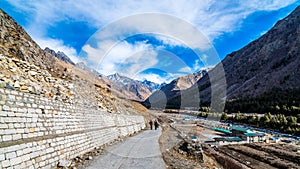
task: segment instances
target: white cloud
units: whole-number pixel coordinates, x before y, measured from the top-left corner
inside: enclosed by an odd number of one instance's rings
[[[158,40],[162,41],[163,44],[166,44],[173,47],[176,46],[182,46],[183,44],[179,41],[175,39],[173,39],[170,37],[155,35],[153,36]]]
[[[101,1],[97,0],[90,0],[86,1],[78,0],[54,0],[34,1],[14,0],[9,2],[19,10],[25,12],[31,22],[27,24],[25,28],[31,36],[40,38],[34,38],[42,48],[47,46],[57,51],[62,51],[68,55],[74,62],[77,62],[77,55],[74,48],[66,45],[62,40],[49,38],[47,34],[49,27],[54,26],[60,22],[87,22],[91,27],[100,28],[118,19],[135,14],[150,13],[161,13],[177,17],[184,20],[195,28],[185,27],[185,23],[175,21],[175,20],[151,18],[144,19],[138,17],[129,22],[125,21],[114,27],[110,27],[97,37],[97,47],[87,44],[82,48],[87,54],[88,60],[86,60],[91,66],[96,67],[104,74],[110,74],[121,70],[128,74],[133,75],[144,69],[152,66],[161,61],[155,50],[150,46],[144,43],[132,44],[124,42],[115,44],[124,39],[126,33],[139,33],[145,31],[154,31],[164,36],[155,36],[160,40],[172,46],[177,45],[184,44],[191,48],[199,47],[205,49],[211,47],[206,38],[213,41],[223,34],[236,31],[240,28],[245,18],[257,11],[264,11],[277,10],[298,1],[296,0],[226,0],[222,1],[216,0],[192,0],[188,1],[184,0],[178,0],[175,2],[172,0],[141,0],[137,1],[123,0],[117,0],[113,1],[105,0]],[[168,79],[154,74],[148,74],[146,77],[150,78],[157,82]],[[200,60],[196,60],[194,65],[190,69],[195,72],[200,69],[199,64]],[[185,67],[181,67],[177,72],[185,72],[190,71]],[[204,34],[198,37],[196,36],[198,30]],[[189,42],[193,42],[198,39],[197,43],[186,44]],[[204,63],[207,59],[207,57],[202,57]],[[115,35],[122,35],[123,37],[115,37]]]
[[[192,73],[192,71],[190,67],[183,67],[177,71],[180,71],[178,72],[187,73]]]
[[[91,0],[87,1],[77,0],[73,0],[55,1],[51,0],[37,1],[33,1],[13,0],[15,1],[7,1],[15,6],[16,6],[18,10],[26,11],[27,13],[31,13],[33,18],[28,28],[35,32],[43,33],[48,26],[64,20],[86,21],[90,24],[99,28],[106,24],[119,18],[135,14],[154,12],[169,14],[183,19],[197,26],[202,31],[212,40],[219,34],[223,32],[230,32],[236,30],[242,22],[243,19],[252,13],[261,10],[269,11],[270,10],[276,10],[285,7],[290,4],[297,2],[297,0],[238,0],[234,1],[228,0],[223,1],[213,0],[203,0],[200,2],[196,0],[187,1],[183,0],[177,0],[176,3],[171,0],[159,1],[161,0],[144,0],[136,1],[116,0],[112,2],[108,0],[107,1]]]
[[[193,65],[193,71],[197,71],[201,68],[199,64],[200,60],[199,59],[195,60],[195,63]]]
[[[126,64],[124,66],[120,66],[118,72],[125,71],[126,73],[127,74],[132,76],[149,68],[151,68],[157,64],[158,62],[157,56],[157,52],[154,50],[148,50],[140,52],[139,52],[127,58],[126,59],[124,63]]]
[[[146,43],[148,42],[141,42],[132,44],[122,40],[134,35],[146,32],[154,34],[162,37],[161,39],[167,43],[173,45],[184,44],[192,49],[197,48],[197,52],[203,50],[207,50],[212,48],[209,42],[201,32],[200,32],[194,27],[188,23],[177,18],[161,14],[144,14],[140,15],[136,15],[124,18],[108,25],[92,36],[83,48],[84,53],[87,57],[87,61],[88,65],[93,65],[94,67],[99,63],[97,70],[104,75],[111,74],[117,72],[125,71],[128,77],[149,68],[153,68],[160,69],[168,73],[172,73],[185,71],[185,73],[191,73],[185,68],[186,65],[181,58],[159,46],[158,47]],[[164,38],[169,36],[171,40]],[[175,42],[178,38],[180,43]],[[175,25],[177,29],[173,29]]]
[[[78,61],[77,53],[75,49],[72,47],[66,46],[64,45],[62,40],[53,39],[47,38],[34,38],[33,36],[33,38],[39,45],[42,49],[48,47],[56,52],[60,51],[65,53],[74,63],[77,63]]]
[[[297,2],[297,0],[284,0],[286,1],[278,0],[251,0],[251,2],[249,3],[242,3],[245,1],[240,1],[239,5],[242,7],[246,7],[253,10],[265,10],[267,11],[272,10],[276,10],[282,8],[291,4],[295,2]]]
[[[154,66],[158,62],[157,55],[156,51],[152,47],[151,45],[147,44],[141,42],[136,44],[131,44],[125,41],[117,44],[107,52],[107,47],[114,45],[113,41],[100,41],[97,48],[94,48],[89,45],[85,45],[83,49],[87,54],[87,58],[86,62],[90,65],[97,69],[101,74],[108,75],[114,73],[119,72],[129,77],[134,76],[138,73],[146,69]]]

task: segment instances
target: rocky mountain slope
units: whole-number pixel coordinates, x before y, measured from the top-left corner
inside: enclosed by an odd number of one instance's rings
[[[228,89],[228,98],[244,97],[249,96],[256,96],[275,87],[283,89],[291,89],[299,87],[300,81],[300,25],[300,6],[290,14],[290,15],[276,23],[275,26],[260,38],[252,42],[240,50],[229,54],[222,62],[226,74]]]
[[[203,69],[198,72],[180,77],[172,81],[170,84],[174,84],[174,88],[171,90],[184,90],[189,88],[193,85],[205,75],[207,74],[207,72],[211,69]]]
[[[142,107],[135,102],[121,99],[123,97],[121,93],[113,91],[116,89],[110,87],[109,82],[104,83],[105,79],[74,65],[59,59],[48,52],[41,49],[24,30],[24,29],[2,10],[0,8],[0,70],[0,88],[8,88],[10,89],[42,96],[47,98],[51,98],[70,105],[79,105],[113,113],[136,114],[141,114],[141,111],[145,111]],[[115,95],[112,93],[117,93],[120,95]]]
[[[52,63],[56,62],[55,58],[50,56],[50,54],[44,52],[32,39],[24,30],[21,26],[17,24],[14,20],[3,11],[0,8],[0,25],[1,29],[0,36],[0,53],[5,56],[18,58],[19,59],[35,65],[45,69],[52,70],[59,68]],[[40,57],[35,57],[38,56]]]
[[[75,64],[67,55],[60,51],[57,52],[57,53],[53,50],[47,47],[43,50],[51,54],[61,60],[65,62],[69,63],[73,65],[75,65]]]
[[[165,99],[170,100],[168,99],[174,98],[180,96],[181,92],[182,91],[187,89],[191,87],[200,79],[207,74],[207,72],[211,69],[203,69],[205,70],[201,70],[198,72],[180,77],[161,87],[160,90],[154,92],[150,97],[145,100],[144,105],[146,105],[148,107],[150,106],[150,102],[157,105],[162,105],[159,103],[165,103],[161,101],[161,99]],[[159,98],[162,97],[164,98]]]
[[[127,98],[130,98],[134,100],[141,101],[145,100],[148,97],[156,90],[160,87],[160,85],[149,81],[143,81],[143,82],[136,80],[134,80],[125,76],[118,74],[120,73],[115,73],[117,74],[109,75],[107,78],[119,86],[124,90],[128,92],[126,93],[130,96]]]
[[[242,100],[246,100],[252,98],[263,98],[266,100],[273,101],[274,97],[264,98],[265,96],[273,96],[272,94],[279,90],[284,92],[275,97],[281,98],[289,92],[298,90],[300,82],[300,14],[300,7],[298,6],[292,13],[285,18],[277,22],[274,27],[258,39],[250,43],[241,49],[226,56],[224,60],[220,63],[206,75],[198,81],[195,85],[188,89],[180,92],[193,97],[195,91],[199,90],[201,103],[209,104],[211,96],[211,75],[214,75],[213,85],[216,85],[215,89],[221,89],[220,86],[225,85],[227,86],[227,91],[213,91],[221,96],[225,92],[227,93],[227,104],[233,101],[237,104],[245,104]],[[167,105],[175,105],[179,106],[180,102],[180,96],[175,95],[171,95],[171,97],[167,97],[168,103]],[[293,97],[293,104],[288,106],[300,106],[299,96],[297,97]],[[226,80],[226,84],[222,84],[221,81],[223,80],[220,71],[224,69]],[[269,103],[265,101],[261,104],[264,104],[270,108],[274,107],[275,102]],[[248,107],[246,111],[256,110]],[[168,92],[164,95],[169,96]],[[226,98],[218,98],[221,100]]]

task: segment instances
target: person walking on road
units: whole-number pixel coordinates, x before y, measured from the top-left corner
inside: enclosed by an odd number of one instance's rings
[[[158,121],[156,119],[154,122],[155,129],[156,131],[159,126]]]
[[[152,131],[153,127],[153,121],[151,120],[149,122],[150,128]]]

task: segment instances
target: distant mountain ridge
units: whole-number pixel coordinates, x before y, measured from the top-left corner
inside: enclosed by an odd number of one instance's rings
[[[166,99],[163,97],[166,97],[167,100],[175,97],[180,96],[182,90],[185,90],[191,87],[200,80],[203,76],[207,75],[207,72],[212,68],[206,68],[208,69],[203,69],[199,71],[192,74],[187,75],[179,77],[175,79],[168,84],[165,85],[160,88],[160,90],[155,91],[150,97],[145,100],[144,105],[146,105],[148,108],[150,105],[150,100],[151,100],[158,103],[161,102],[161,99]],[[162,97],[162,92],[163,92],[165,96]]]
[[[160,85],[150,81],[144,80],[146,81],[142,81],[134,80],[130,78],[125,76],[118,73],[115,73],[115,74],[107,76],[108,79],[115,83],[123,89],[130,92],[136,96],[136,100],[141,101],[145,100],[148,97],[156,90],[160,88]]]
[[[75,63],[64,53],[60,51],[56,52],[54,50],[47,47],[43,50],[51,54],[61,60],[65,62],[69,63],[73,65],[75,65]]]
[[[174,89],[172,90],[184,90],[190,88],[192,86],[199,80],[204,76],[208,73],[207,72],[212,68],[206,68],[204,69],[203,69],[199,71],[192,74],[187,74],[189,75],[182,76],[172,81],[170,84],[174,83],[176,84]]]

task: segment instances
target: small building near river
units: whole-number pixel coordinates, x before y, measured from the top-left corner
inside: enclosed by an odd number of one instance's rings
[[[253,131],[246,127],[240,126],[232,126],[230,127],[232,128],[228,129],[217,127],[213,127],[214,130],[225,134],[226,135],[222,137],[218,137],[214,138],[216,145],[220,145],[237,144],[253,143],[260,142],[266,142],[266,134],[263,132]]]

